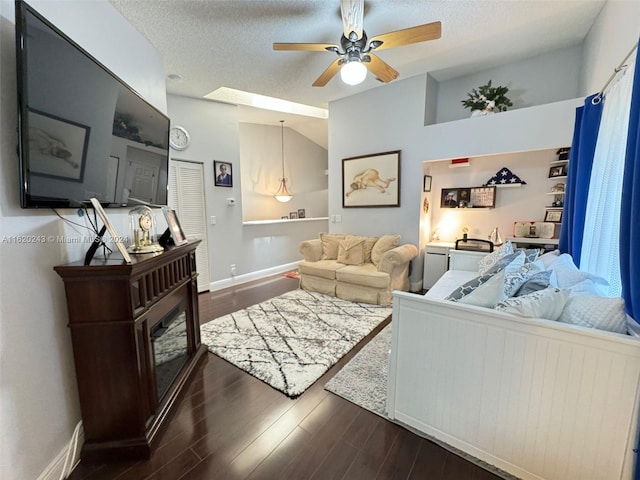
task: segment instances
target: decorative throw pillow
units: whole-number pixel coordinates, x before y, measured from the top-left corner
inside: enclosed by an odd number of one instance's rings
[[[513,296],[517,297],[526,295],[533,292],[545,289],[550,286],[551,271],[546,270],[535,273],[527,280],[520,286]]]
[[[466,282],[458,287],[443,299],[453,301],[458,301],[465,296],[471,294],[474,290],[478,288],[492,278],[498,272],[493,272],[478,276]]]
[[[372,263],[371,255],[373,247],[375,244],[379,239],[379,237],[363,237],[365,238],[363,246],[364,250],[364,263]]]
[[[491,268],[487,269],[485,273],[474,278],[457,288],[446,297],[445,300],[458,301],[472,293],[499,273],[500,294],[494,302],[492,295],[486,302],[492,306],[504,297],[504,282],[507,269],[510,276],[514,270],[516,270],[524,265],[524,253],[518,252],[506,256],[498,260]],[[482,289],[478,294],[470,299],[470,302],[462,302],[478,305],[476,297],[482,294]],[[485,290],[490,290],[497,285],[498,280],[494,280],[491,284],[491,287],[487,287]]]
[[[569,298],[569,291],[553,288],[548,288],[517,297],[508,298],[498,303],[494,309],[518,315],[525,317],[540,318],[551,320],[557,320],[560,316]]]
[[[510,254],[514,253],[513,246],[511,242],[507,240],[504,244],[493,252],[480,259],[478,262],[478,270],[481,275],[485,273],[500,259]]]
[[[339,241],[344,240],[347,236],[344,234],[338,234],[320,233],[320,237],[322,246],[322,260],[337,260],[339,245]]]
[[[514,266],[512,267],[524,265],[525,261],[525,256],[523,252],[514,252],[497,260],[485,273],[493,272],[496,273],[499,271],[504,269],[515,261],[517,263],[512,265]]]
[[[339,242],[337,261],[349,265],[359,265],[364,263],[364,243],[365,239],[361,237],[347,235],[345,239]]]
[[[398,246],[400,242],[400,235],[383,235],[376,241],[371,251],[371,259],[373,264],[378,267],[381,259],[384,254],[388,251]]]
[[[516,252],[523,251],[525,254],[525,262],[533,262],[537,260],[539,256],[540,251],[537,248],[527,249],[520,248],[515,250]]]
[[[535,263],[525,263],[521,265],[517,265],[515,260],[505,268],[505,275],[504,288],[505,298],[512,297],[521,286],[536,273],[540,272],[541,268]],[[524,252],[523,254],[522,261],[524,261]]]
[[[468,294],[459,299],[458,303],[468,304],[488,308],[492,308],[500,301],[504,298],[504,279],[505,271],[502,270],[497,273],[490,276],[488,280]]]
[[[543,254],[538,257],[538,260],[542,261],[544,263],[545,269],[548,269],[550,264],[556,260],[560,254],[559,250],[553,250],[555,251],[548,252]]]
[[[606,286],[601,284],[596,283],[593,279],[587,278],[567,288],[568,289],[571,297],[578,296],[598,296],[602,297],[606,296]]]
[[[561,322],[625,334],[627,333],[626,312],[625,314],[624,300],[621,298],[590,296],[582,296],[570,297],[567,302],[558,320]]]
[[[586,279],[592,279],[596,284],[600,284],[605,286],[609,284],[605,279],[587,272],[580,271],[569,254],[561,254],[556,259],[547,266],[546,268],[554,271],[556,275],[559,288],[569,288],[581,282]]]

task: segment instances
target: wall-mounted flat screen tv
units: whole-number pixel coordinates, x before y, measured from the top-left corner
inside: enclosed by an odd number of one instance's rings
[[[105,208],[144,204],[167,205],[169,118],[143,98],[26,3],[16,1],[16,31],[19,116],[18,120],[21,197],[22,208],[45,207],[73,207],[89,204],[89,199],[95,196]]]

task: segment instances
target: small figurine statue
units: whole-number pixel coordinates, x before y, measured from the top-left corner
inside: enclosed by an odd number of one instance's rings
[[[499,246],[503,244],[503,241],[500,235],[500,233],[498,227],[495,227],[494,229],[489,236],[489,240],[496,246]]]

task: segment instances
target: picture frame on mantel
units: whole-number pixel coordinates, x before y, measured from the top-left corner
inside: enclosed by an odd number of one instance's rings
[[[342,159],[342,208],[400,207],[400,182],[401,150],[392,151]]]
[[[170,235],[173,240],[175,245],[182,245],[188,242],[184,231],[181,226],[176,213],[175,210],[168,207],[163,207],[162,209],[165,219],[167,223]]]

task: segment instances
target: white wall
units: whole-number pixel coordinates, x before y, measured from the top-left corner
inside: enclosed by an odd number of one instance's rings
[[[327,150],[295,131],[285,126],[283,133],[280,125],[276,126],[242,123],[239,127],[240,149],[240,162],[242,178],[242,201],[244,221],[267,220],[278,219],[300,209],[304,209],[306,217],[327,217]],[[279,187],[282,176],[282,132],[284,136],[284,165],[288,188],[293,197],[289,202],[283,203],[276,201],[273,196]]]
[[[462,106],[461,101],[467,99],[468,93],[491,80],[494,87],[501,85],[509,88],[507,96],[513,103],[512,110],[570,99],[579,96],[578,89],[582,46],[574,46],[539,55],[514,63],[446,81],[440,83],[437,104],[437,123],[470,117],[470,112]]]
[[[242,190],[245,176],[240,161],[240,132],[236,106],[211,101],[178,96],[168,96],[169,114],[173,124],[183,125],[190,132],[191,142],[187,149],[179,153],[171,152],[174,159],[203,162],[205,174],[206,218],[216,216],[216,225],[208,224],[210,271],[214,290],[218,285],[227,286],[230,278],[230,265],[235,263],[238,276],[247,275],[253,272],[269,269],[301,260],[298,248],[301,241],[310,238],[316,238],[319,232],[327,230],[327,220],[280,222],[268,225],[244,225]],[[213,160],[232,163],[233,187],[214,187]],[[293,200],[287,204],[288,208],[308,208],[306,204],[297,205]],[[226,206],[226,197],[236,199],[236,206]]]
[[[610,76],[637,42],[640,35],[640,1],[608,0],[584,42],[584,55],[581,74],[580,91],[581,96],[588,96],[601,90]]]
[[[14,20],[14,2],[0,0],[0,161],[2,171],[0,183],[0,221],[2,241],[0,248],[1,277],[0,324],[0,437],[2,441],[0,452],[0,478],[10,480],[35,479],[64,448],[69,440],[80,415],[63,283],[53,270],[53,266],[82,258],[89,244],[72,246],[57,242],[35,243],[10,243],[9,239],[30,236],[85,235],[78,226],[78,232],[67,228],[51,210],[22,210],[19,206],[17,143],[17,119]],[[163,66],[161,59],[144,37],[132,28],[107,1],[77,2],[52,2],[31,0],[30,4],[59,26],[65,32],[160,109],[166,112]],[[117,214],[112,209],[115,228],[126,232],[126,214]],[[61,212],[76,222],[85,223],[70,210]]]

